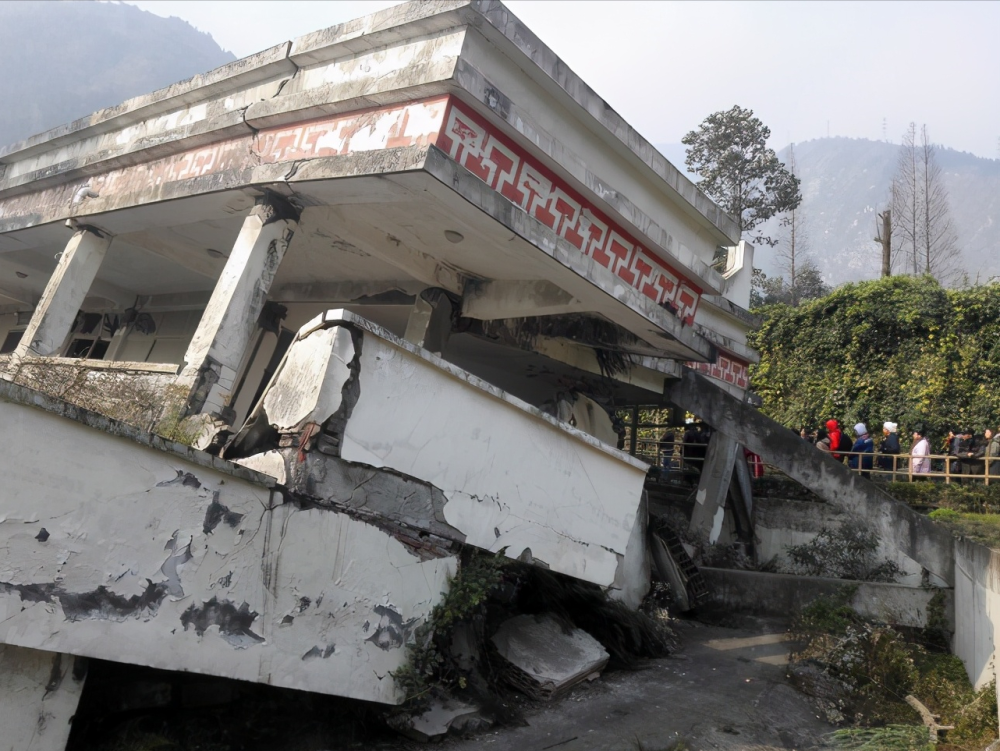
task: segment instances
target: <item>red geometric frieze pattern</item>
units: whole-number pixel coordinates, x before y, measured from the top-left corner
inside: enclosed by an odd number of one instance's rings
[[[715,379],[745,389],[749,386],[748,364],[739,361],[720,353],[716,363],[708,363],[688,362],[687,366]]]
[[[610,270],[623,281],[657,303],[672,309],[687,324],[692,324],[699,301],[701,290],[633,238],[514,143],[476,116],[471,114],[452,98],[437,145],[455,161],[600,265]]]

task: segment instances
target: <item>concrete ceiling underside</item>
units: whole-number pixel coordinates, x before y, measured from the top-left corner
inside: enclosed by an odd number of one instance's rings
[[[422,170],[388,175],[355,177],[271,186],[303,207],[298,229],[272,285],[270,299],[286,301],[349,303],[352,290],[360,296],[398,289],[411,294],[427,286],[442,286],[459,295],[467,280],[548,281],[582,303],[584,311],[615,322],[641,339],[636,352],[696,360],[700,356],[638,310],[631,308],[527,241]],[[136,296],[164,296],[211,292],[246,216],[264,185],[173,200],[80,219],[116,235],[87,300],[93,305],[128,306]],[[72,231],[59,222],[0,235],[0,305],[24,307],[37,301]]]

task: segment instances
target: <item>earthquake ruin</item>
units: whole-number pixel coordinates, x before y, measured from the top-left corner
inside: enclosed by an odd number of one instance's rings
[[[758,414],[747,402],[752,246],[739,240],[737,226],[497,1],[444,0],[409,3],[305,36],[0,150],[0,419],[4,425],[0,514],[0,716],[14,748],[63,749],[85,679],[73,661],[85,657],[249,681],[388,704],[403,700],[391,675],[405,664],[410,637],[444,595],[465,547],[493,552],[595,585],[633,609],[649,591],[651,565],[685,593],[693,577],[678,552],[648,530],[655,493],[649,491],[648,464],[624,449],[610,414],[642,405],[694,412],[715,428],[689,521],[711,541],[755,540],[753,502],[742,446],[756,453],[844,512],[869,520],[917,579],[948,589],[957,613],[967,604],[976,628],[955,630],[971,672],[992,677],[993,558],[975,562],[939,528]]]

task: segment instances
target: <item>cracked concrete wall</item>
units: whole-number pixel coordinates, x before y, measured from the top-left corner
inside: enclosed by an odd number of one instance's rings
[[[493,552],[506,547],[509,557],[520,557],[528,550],[530,557],[560,572],[604,586],[613,584],[620,557],[625,554],[641,496],[645,470],[605,452],[575,439],[574,435],[510,403],[499,400],[403,348],[368,335],[361,356],[361,393],[346,428],[340,456],[349,461],[386,468],[430,482],[445,495],[444,520],[464,534],[468,543]]]
[[[66,655],[0,644],[0,748],[16,751],[64,751],[85,680],[85,663]]]
[[[236,441],[246,440],[252,456],[241,463],[288,477],[289,486],[325,501],[367,511],[491,551],[499,551],[605,587],[614,586],[634,534],[647,465],[509,395],[347,311],[331,311],[304,326],[299,340],[290,348],[285,366],[274,378],[257,416],[260,425],[277,427],[284,453],[254,451],[252,419]],[[361,486],[369,481],[361,467],[388,470],[405,480],[380,479],[369,495]],[[355,467],[349,470],[324,457],[335,454]],[[332,413],[341,416],[336,431],[326,422]],[[304,450],[315,435],[319,453]],[[296,365],[301,360],[313,363],[309,372]],[[294,412],[282,409],[285,404],[299,405]]]
[[[387,703],[401,700],[388,674],[406,662],[405,639],[439,600],[457,566],[455,557],[419,554],[382,530],[329,509],[296,507],[270,488],[240,479],[240,467],[229,473],[196,464],[170,452],[151,449],[30,406],[0,401],[5,504],[0,512],[0,644],[215,675]]]

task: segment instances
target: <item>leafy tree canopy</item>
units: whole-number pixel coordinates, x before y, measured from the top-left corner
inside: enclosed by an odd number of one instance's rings
[[[799,181],[779,160],[774,150],[766,146],[771,131],[748,109],[736,107],[709,115],[697,130],[689,132],[681,141],[687,147],[686,166],[702,178],[697,186],[737,220],[741,236],[777,214],[797,208],[801,200]],[[769,237],[758,234],[751,239],[773,246],[777,242]]]
[[[825,284],[817,266],[809,260],[802,265],[793,286],[780,276],[768,277],[761,269],[753,268],[750,305],[754,308],[774,304],[797,305],[804,301],[825,296],[830,293],[831,288]]]
[[[915,427],[924,426],[935,450],[949,429],[969,427],[978,433],[1000,427],[1000,283],[957,290],[945,290],[931,277],[898,276],[843,286],[824,297],[802,303],[799,307],[768,305],[754,311],[764,319],[760,329],[750,335],[750,344],[761,352],[761,363],[751,367],[751,387],[763,398],[763,412],[786,425],[819,427],[832,416],[848,426],[862,420],[876,435],[883,421],[898,422],[904,442]]]

